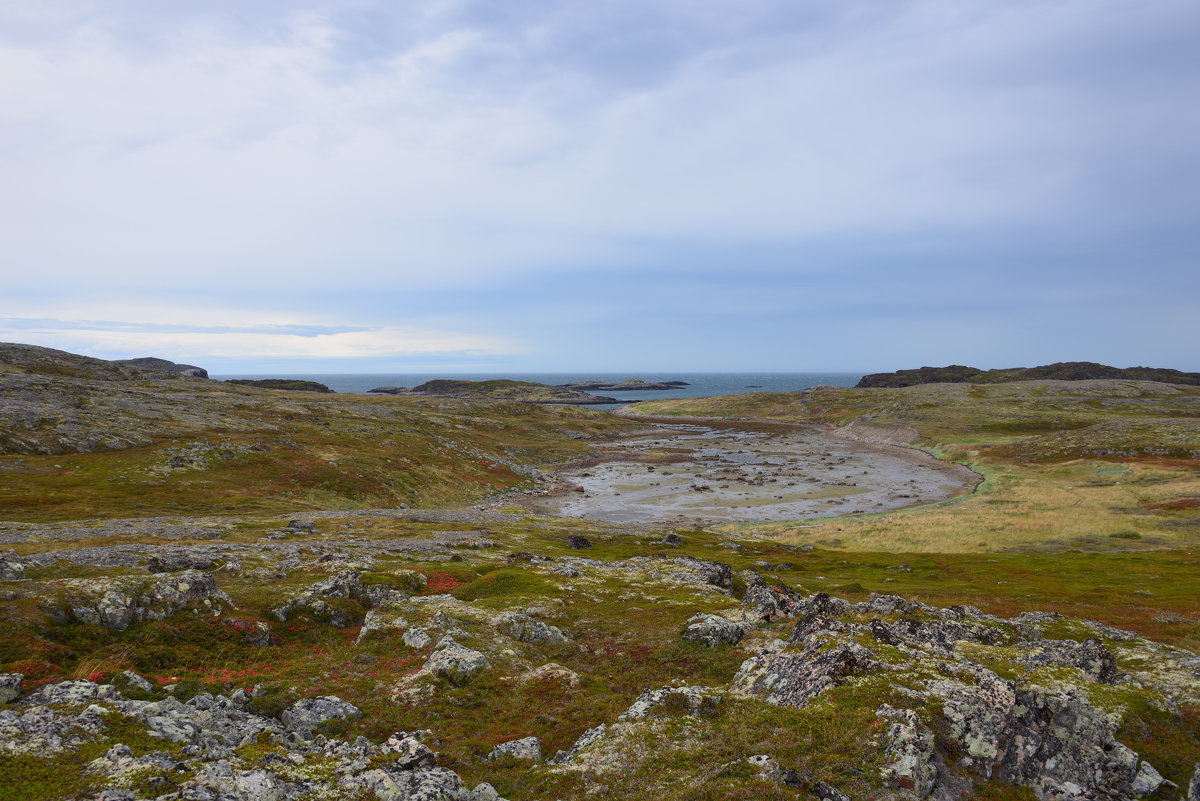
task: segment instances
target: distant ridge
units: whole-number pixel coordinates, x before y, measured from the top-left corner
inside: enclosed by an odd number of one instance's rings
[[[864,376],[856,386],[862,388],[902,387],[933,383],[1002,383],[1031,380],[1064,380],[1071,381],[1101,379],[1139,380],[1188,385],[1200,385],[1200,373],[1189,373],[1167,368],[1132,367],[1118,368],[1091,362],[1060,362],[1053,364],[1029,368],[1011,368],[986,370],[960,365],[900,370],[890,373],[877,373]]]

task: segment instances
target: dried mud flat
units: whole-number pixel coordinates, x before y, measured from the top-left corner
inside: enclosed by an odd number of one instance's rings
[[[557,471],[558,487],[550,494],[524,500],[525,505],[539,513],[618,522],[699,523],[784,520],[878,511],[937,501],[972,490],[981,477],[964,466],[944,463],[917,449],[851,440],[810,426],[739,423],[735,425],[680,423],[656,425],[656,433],[633,440],[625,439],[600,448],[600,456]]]

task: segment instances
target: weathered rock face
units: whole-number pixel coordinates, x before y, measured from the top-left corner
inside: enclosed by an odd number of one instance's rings
[[[716,647],[720,645],[735,645],[742,639],[745,630],[742,626],[717,615],[707,614],[697,614],[688,620],[682,635],[683,639],[702,644],[708,647]]]
[[[54,603],[51,611],[59,620],[73,619],[80,622],[97,624],[121,632],[134,623],[164,619],[189,606],[198,605],[206,609],[216,610],[233,605],[229,597],[218,589],[212,574],[196,570],[188,570],[151,581],[134,578],[121,578],[97,580],[65,580],[62,586],[62,597]]]

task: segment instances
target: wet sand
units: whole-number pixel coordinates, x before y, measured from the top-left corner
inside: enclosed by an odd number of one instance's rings
[[[549,495],[526,499],[526,505],[541,513],[619,522],[694,523],[769,521],[881,511],[936,501],[972,490],[980,477],[964,466],[944,464],[922,452],[902,447],[869,444],[835,436],[815,427],[761,424],[714,425],[707,424],[658,424],[656,435],[610,443],[598,458],[558,471],[559,486]]]

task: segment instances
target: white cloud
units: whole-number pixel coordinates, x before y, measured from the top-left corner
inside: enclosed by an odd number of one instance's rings
[[[301,9],[249,32],[192,12],[148,44],[94,15],[32,45],[0,45],[0,125],[6,188],[0,189],[0,235],[9,285],[67,283],[264,289],[282,284],[304,290],[353,283],[365,289],[446,286],[619,259],[627,242],[641,238],[733,241],[1072,220],[1113,211],[1091,182],[1138,137],[1144,149],[1195,156],[1194,76],[1098,85],[1055,63],[1063,49],[1087,68],[1134,30],[1135,44],[1197,20],[1186,4],[1169,0],[1132,16],[1121,3],[963,4],[924,0],[877,10],[855,3],[831,20],[681,47],[641,80],[608,80],[618,63],[588,62],[555,48],[580,47],[581,29],[602,43],[627,32],[588,29],[587,13],[572,5],[552,18],[489,26],[445,5],[372,59],[346,53],[363,34],[333,12]],[[667,4],[659,24],[713,22],[711,7],[690,12]]]
[[[506,354],[513,350],[514,342],[498,337],[394,326],[345,331],[307,331],[302,333],[286,330],[257,329],[163,330],[159,327],[117,322],[78,324],[0,318],[0,340],[31,341],[42,346],[108,358],[127,358],[143,355],[160,355],[178,361],[198,360],[202,363],[213,360],[248,363],[288,360],[306,362],[356,361],[442,357],[452,361]]]

